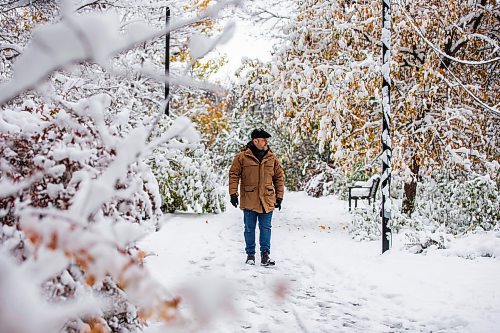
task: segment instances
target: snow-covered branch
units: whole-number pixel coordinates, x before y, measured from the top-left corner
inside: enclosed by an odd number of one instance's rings
[[[3,12],[7,12],[16,9],[24,7],[31,5],[36,2],[41,1],[39,0],[18,0],[16,1],[6,1],[8,2],[1,5],[4,6],[5,6],[2,11]]]
[[[106,67],[108,60],[114,55],[131,48],[140,43],[162,36],[171,31],[209,17],[216,17],[219,11],[226,6],[239,4],[238,0],[220,1],[204,12],[192,18],[174,22],[168,27],[158,31],[143,24],[136,24],[129,26],[125,35],[120,34],[120,25],[117,17],[103,14],[83,15],[75,16],[55,25],[42,27],[34,34],[32,44],[28,46],[15,64],[13,78],[0,87],[0,106],[24,91],[32,87],[54,71],[68,65],[85,61],[93,61]],[[216,40],[218,42],[225,41],[224,36]],[[216,45],[210,44],[211,48]]]
[[[406,8],[401,2],[400,0],[397,0],[400,7],[405,17],[410,24],[417,33],[428,46],[438,54],[443,57],[453,61],[459,63],[467,65],[482,65],[494,63],[500,61],[500,57],[496,57],[491,59],[480,61],[475,61],[459,59],[450,55],[449,55],[444,52],[439,48],[433,44],[430,40],[426,38],[423,32],[416,24],[413,19],[405,8]],[[495,50],[498,50],[498,46],[495,44],[493,44]],[[483,39],[484,40],[489,41],[489,39]]]
[[[491,106],[487,104],[484,102],[465,86],[459,78],[455,75],[451,69],[447,67],[443,60],[441,58],[441,63],[444,65],[447,70],[447,71],[454,79],[463,90],[470,96],[484,109],[499,118],[500,114],[500,110],[498,110],[497,106]],[[452,86],[451,83],[450,86]],[[445,78],[444,79],[447,81]]]
[[[35,182],[39,180],[41,175],[37,175],[17,182],[14,182],[8,178],[0,179],[0,198],[10,196],[20,192],[20,191],[24,190],[29,187]]]
[[[22,53],[23,48],[18,45],[9,43],[0,43],[0,50],[12,50],[20,54]]]

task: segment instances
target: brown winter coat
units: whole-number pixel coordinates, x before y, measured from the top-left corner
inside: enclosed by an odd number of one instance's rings
[[[238,185],[240,182],[240,209],[245,209],[254,211],[260,213],[273,211],[276,198],[283,198],[284,192],[283,171],[280,163],[274,153],[270,149],[263,158],[261,164],[248,147],[244,147],[235,157],[229,171],[229,195],[238,194]]]

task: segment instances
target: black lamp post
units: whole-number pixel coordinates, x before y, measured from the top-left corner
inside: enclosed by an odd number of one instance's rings
[[[391,119],[391,112],[390,93],[391,83],[390,76],[391,44],[391,0],[382,0],[383,4],[382,10],[383,22],[382,34],[383,56],[382,75],[383,73],[382,92],[383,124],[381,141],[383,150],[382,155],[382,175],[381,179],[382,203],[382,209],[381,213],[382,221],[382,253],[390,249],[392,236],[390,227],[391,211],[390,186],[391,180],[391,165],[392,151],[390,131]]]
[[[169,58],[170,52],[170,31],[168,31],[165,38],[165,77],[166,75],[167,79],[165,82],[165,97],[166,103],[165,110],[165,114],[168,115],[170,114],[169,105],[170,104],[169,97],[170,88],[169,85],[169,76],[168,78],[169,73],[170,57]],[[169,28],[170,16],[170,7],[166,7],[166,25],[167,29]]]

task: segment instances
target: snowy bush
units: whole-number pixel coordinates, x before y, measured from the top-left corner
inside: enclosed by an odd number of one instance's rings
[[[406,247],[410,252],[419,253],[434,249],[449,249],[452,244],[463,238],[469,238],[471,234],[479,234],[499,228],[499,194],[497,184],[488,176],[471,175],[465,179],[444,179],[441,174],[434,179],[428,178],[423,182],[419,184],[415,212],[410,217],[397,210],[394,215],[393,222],[393,231],[404,230],[406,239]],[[490,250],[486,250],[479,254],[473,251],[478,247],[472,247],[470,251],[461,251],[460,256],[471,258],[479,256],[493,256]]]
[[[445,228],[436,229],[432,226],[428,226],[419,231],[413,230],[404,230],[405,241],[404,249],[412,253],[421,253],[425,254],[430,251],[439,249],[441,254],[448,256],[456,256],[468,259],[475,259],[481,257],[485,257],[500,258],[500,227],[498,224],[494,230],[487,232],[479,228],[474,230],[470,233],[459,235],[453,235],[444,231]]]
[[[315,197],[325,196],[333,194],[337,195],[342,199],[348,199],[348,192],[347,188],[348,178],[324,162],[319,162],[312,171],[308,174],[308,176],[304,182],[304,189],[308,195]]]
[[[162,210],[165,212],[183,211],[197,213],[219,213],[225,210],[224,198],[225,190],[220,186],[219,179],[219,174],[212,163],[210,152],[206,151],[203,145],[198,145],[197,147],[188,149],[186,151],[174,150],[164,151],[163,154],[155,153],[155,159],[152,163],[154,172],[158,181],[162,202]]]
[[[435,230],[431,227],[428,227],[421,230],[412,230],[405,232],[405,247],[409,252],[417,254],[418,253],[424,253],[429,250],[444,249],[448,248],[450,243],[454,240],[454,236],[445,232],[441,230]]]
[[[428,248],[446,249],[450,240],[458,236],[470,233],[478,233],[499,228],[500,215],[499,192],[497,183],[488,176],[473,175],[457,179],[444,179],[442,174],[438,174],[433,178],[428,177],[418,184],[415,212],[410,216],[402,212],[402,193],[401,188],[403,184],[401,178],[395,175],[391,188],[392,208],[391,228],[393,232],[405,232],[407,239],[407,247],[417,252],[421,252]],[[374,213],[361,209],[354,209],[353,214],[353,224],[349,231],[356,237],[361,234],[364,238],[373,239],[380,236],[380,232],[372,227],[380,223],[379,212]],[[380,198],[376,199],[375,207],[380,207]]]
[[[381,233],[381,223],[380,212],[375,209],[364,209],[358,208],[353,210],[353,215],[352,222],[349,226],[348,230],[351,235],[355,240],[359,241],[363,241],[380,239]]]
[[[427,181],[426,184],[419,189],[419,198],[416,209],[416,215],[424,217],[444,227],[451,232],[455,234],[462,233],[479,228],[486,230],[492,230],[500,220],[500,199],[498,185],[488,176],[482,176],[474,175],[465,180],[459,179],[450,180],[440,179]]]
[[[118,160],[123,160],[122,139],[113,124],[108,127],[101,127],[100,116],[90,112],[96,118],[78,114],[78,105],[70,112],[62,108],[26,100],[20,109],[3,110],[0,137],[1,170],[0,175],[1,188],[0,193],[1,220],[0,239],[0,257],[14,257],[18,264],[48,251],[59,255],[55,270],[48,269],[44,275],[48,280],[40,281],[44,295],[49,302],[56,304],[64,304],[71,300],[78,301],[83,297],[95,297],[102,300],[102,304],[92,310],[93,314],[63,323],[68,331],[99,325],[117,331],[141,326],[143,322],[138,315],[137,305],[133,305],[123,290],[136,283],[129,279],[141,273],[141,251],[135,247],[134,242],[138,237],[156,228],[161,211],[156,181],[149,167],[140,160],[129,164],[121,175],[117,174],[108,179],[104,176]],[[100,195],[93,191],[91,183],[96,179],[101,179],[99,186]],[[83,102],[79,105],[88,107],[102,97],[98,96]],[[115,194],[107,195],[109,190],[115,190]],[[87,207],[80,206],[83,202]]]
[[[478,230],[473,234],[469,234],[463,237],[457,238],[450,244],[448,248],[442,251],[443,254],[449,256],[456,256],[468,259],[475,259],[480,257],[493,258],[500,258],[500,226],[497,226],[494,231],[486,232]]]
[[[415,229],[422,229],[421,225],[434,225],[435,229],[442,228],[448,233],[456,235],[479,230],[491,230],[500,222],[500,209],[498,184],[488,176],[473,175],[457,179],[446,179],[439,175],[434,178],[427,178],[418,185],[415,211],[410,218],[402,214],[395,214],[393,225],[396,230],[406,227],[410,223]]]

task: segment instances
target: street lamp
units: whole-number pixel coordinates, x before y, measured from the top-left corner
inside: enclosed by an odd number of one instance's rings
[[[169,77],[170,51],[170,30],[167,31],[165,38],[165,74],[166,78],[165,83],[165,98],[166,104],[165,109],[165,113],[167,116],[170,114],[169,105],[170,104],[169,97],[170,88],[169,85]],[[166,28],[169,29],[170,15],[170,7],[166,7]]]
[[[390,131],[391,119],[391,114],[390,91],[391,86],[390,73],[391,47],[391,0],[383,0],[382,14],[383,18],[382,39],[382,51],[383,57],[382,72],[383,76],[382,91],[383,123],[381,142],[382,140],[382,175],[381,179],[382,203],[381,213],[382,221],[382,253],[390,249],[391,243],[390,241],[392,237],[390,228],[391,210],[390,186],[391,182],[391,165],[392,151]]]

